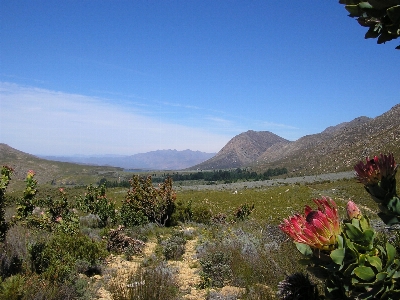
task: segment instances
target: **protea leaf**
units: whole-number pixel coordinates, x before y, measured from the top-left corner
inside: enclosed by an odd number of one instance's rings
[[[394,6],[387,9],[387,13],[389,17],[394,24],[400,23],[400,5],[396,5],[398,6]]]
[[[300,253],[306,256],[310,256],[313,255],[313,252],[310,246],[302,243],[299,243],[295,242],[295,244]]]
[[[354,274],[355,274],[361,279],[365,281],[369,281],[376,277],[375,273],[372,268],[364,266],[360,266],[354,269]]]
[[[339,265],[342,265],[345,255],[345,249],[343,248],[338,248],[340,249],[336,249],[331,252],[330,257],[331,257],[333,262]]]
[[[370,265],[376,268],[378,272],[381,272],[382,270],[382,262],[380,258],[376,256],[367,256],[367,260]]]

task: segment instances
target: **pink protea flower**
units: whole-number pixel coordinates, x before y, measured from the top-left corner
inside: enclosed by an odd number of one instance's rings
[[[356,204],[352,201],[349,201],[347,204],[346,208],[347,212],[348,219],[350,219],[350,220],[354,218],[360,219],[362,215],[359,209]]]
[[[297,214],[287,219],[279,226],[281,230],[291,237],[296,242],[306,244],[315,249],[326,250],[332,250],[335,248],[337,237],[340,233],[340,223],[336,203],[331,199],[327,197],[323,197],[320,199],[315,199],[314,202],[318,205],[318,210],[312,210],[310,206],[306,206],[304,215]]]
[[[388,178],[395,175],[397,166],[394,159],[393,154],[385,155],[381,154],[380,157],[376,156],[372,159],[366,158],[366,164],[360,161],[354,168],[356,172],[358,180],[365,185],[372,185],[376,184],[384,178]]]

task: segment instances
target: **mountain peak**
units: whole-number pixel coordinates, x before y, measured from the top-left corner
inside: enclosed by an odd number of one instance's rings
[[[249,165],[257,159],[262,153],[275,144],[280,143],[289,143],[289,141],[269,131],[257,131],[249,130],[234,137],[212,158],[200,164],[190,168],[191,169],[220,169],[237,168]]]

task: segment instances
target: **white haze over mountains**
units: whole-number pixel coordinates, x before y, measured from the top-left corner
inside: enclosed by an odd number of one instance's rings
[[[89,156],[88,155],[82,156],[77,155],[71,156],[38,156],[45,159],[91,165],[98,165],[120,167],[126,169],[166,170],[181,170],[201,163],[215,155],[215,153],[208,153],[197,151],[186,150],[182,151],[172,150],[158,150],[145,153],[136,154],[131,156],[115,155]]]

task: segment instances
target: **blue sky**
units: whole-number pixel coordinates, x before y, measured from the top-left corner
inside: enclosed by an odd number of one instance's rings
[[[286,139],[295,140],[305,135],[319,133],[326,128],[361,116],[376,117],[400,102],[400,51],[394,49],[399,43],[398,39],[381,46],[374,40],[364,40],[365,29],[348,16],[343,6],[336,1],[311,0],[307,1],[225,1],[219,0],[139,1],[36,1],[1,0],[0,5],[0,141],[27,153],[48,155],[97,154],[133,154],[161,149],[194,150],[217,152],[234,136],[247,130],[270,131]]]

